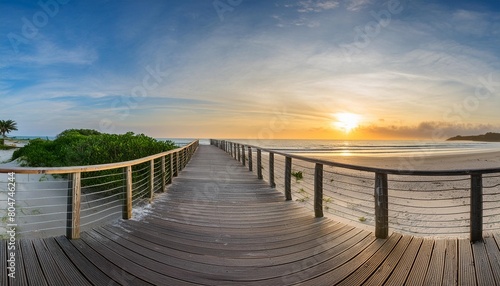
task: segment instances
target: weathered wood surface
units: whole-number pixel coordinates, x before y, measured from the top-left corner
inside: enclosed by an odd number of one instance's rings
[[[257,178],[235,160],[215,147],[202,146],[164,194],[159,195],[142,219],[134,220],[122,220],[113,225],[104,226],[81,234],[81,239],[73,240],[61,237],[33,240],[24,240],[17,244],[17,279],[6,279],[7,271],[5,265],[7,243],[3,240],[0,246],[2,285],[300,285],[500,285],[500,237],[493,235],[473,245],[467,240],[433,240],[393,234],[386,239],[377,239],[373,233],[357,229],[328,218],[315,218],[313,213],[292,201],[285,201],[284,195]]]

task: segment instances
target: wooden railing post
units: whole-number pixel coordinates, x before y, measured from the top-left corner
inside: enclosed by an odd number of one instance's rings
[[[126,168],[125,166],[125,197],[123,207],[123,211],[122,218],[124,219],[128,219],[132,218],[132,168],[131,166],[127,166]]]
[[[274,178],[274,153],[270,152],[269,155],[269,183],[270,187],[275,188],[276,186]]]
[[[161,157],[161,169],[162,177],[161,188],[160,192],[165,192],[166,188],[166,165],[165,167],[166,161],[165,156]]]
[[[150,180],[149,184],[150,194],[150,200],[151,202],[154,196],[154,182],[155,178],[154,169],[155,165],[154,164],[154,159],[150,161]]]
[[[237,144],[237,151],[238,155],[237,153],[238,159],[238,161],[241,162],[241,151],[240,144]]]
[[[176,157],[176,169],[175,173],[177,177],[181,169],[180,166],[180,157],[179,159],[180,155],[178,150],[176,153],[175,151]]]
[[[231,157],[235,158],[234,157],[233,144],[232,142],[228,143],[230,144],[230,153]]]
[[[314,207],[315,217],[323,217],[323,165],[318,163],[315,164],[314,186]]]
[[[389,230],[388,219],[388,183],[387,174],[380,173],[376,173],[375,178],[375,236],[378,238],[382,238],[384,239],[388,237]]]
[[[246,160],[245,145],[242,144],[241,146],[242,148],[242,165],[245,166],[246,166]]]
[[[285,187],[285,197],[287,201],[288,201],[292,200],[291,189],[291,172],[292,166],[291,168],[292,162],[292,158],[290,157],[286,157],[285,160],[285,183],[284,181]]]
[[[483,229],[483,195],[482,174],[471,174],[471,183],[470,206],[470,238],[471,242],[477,242],[483,239],[482,235]]]
[[[187,148],[183,150],[184,159],[183,162],[183,169],[187,166],[188,160],[188,152]]]
[[[80,222],[81,200],[81,172],[69,174],[68,187],[68,193],[67,216],[67,221],[66,236],[70,239],[80,239]]]
[[[262,160],[261,149],[257,149],[257,176],[259,180],[261,180],[263,179],[262,172]]]
[[[248,162],[249,160],[248,164],[249,170],[251,173],[253,170],[253,160],[252,147],[249,146],[248,149]]]
[[[170,154],[169,155],[169,177],[167,183],[170,184],[171,184],[174,176],[174,159],[174,154],[172,153]]]

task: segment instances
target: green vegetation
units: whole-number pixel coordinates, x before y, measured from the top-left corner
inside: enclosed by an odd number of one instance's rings
[[[3,144],[3,139],[0,139],[0,150],[8,150],[15,149],[18,147],[12,146],[7,146]]]
[[[14,131],[18,130],[17,128],[17,124],[15,121],[11,120],[0,120],[0,134],[5,138],[7,133],[11,133],[9,132]]]
[[[360,217],[357,219],[361,222],[365,222],[366,220],[366,218],[364,217]]]
[[[482,135],[468,136],[460,136],[460,135],[447,139],[447,141],[457,141],[462,140],[473,141],[492,142],[500,142],[500,133],[495,133],[489,132],[487,133]]]
[[[297,182],[302,179],[303,179],[303,175],[302,171],[298,171],[296,172],[292,171],[291,174],[294,178],[295,176],[296,182]]]
[[[36,167],[52,167],[75,166],[91,165],[120,162],[136,159],[163,152],[173,149],[177,147],[173,142],[169,141],[162,142],[142,134],[136,136],[132,131],[122,135],[112,134],[105,134],[94,130],[82,129],[69,129],[58,135],[55,140],[51,141],[40,139],[31,140],[26,146],[15,151],[12,159],[21,159],[23,166]]]
[[[14,152],[13,159],[20,159],[23,166],[36,167],[55,167],[92,165],[121,162],[142,158],[177,148],[172,141],[160,141],[142,134],[136,135],[131,132],[121,135],[101,133],[95,130],[81,129],[70,129],[59,134],[54,141],[39,139],[31,140],[26,146]],[[121,197],[123,190],[123,168],[82,173],[82,193],[91,193],[100,192],[100,196],[106,196],[117,194]],[[149,176],[149,161],[132,167],[134,187]],[[48,177],[42,177],[40,181],[46,181]]]

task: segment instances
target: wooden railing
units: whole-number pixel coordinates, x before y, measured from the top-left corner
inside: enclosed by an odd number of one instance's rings
[[[196,150],[199,144],[198,139],[185,146],[180,148],[139,159],[123,162],[98,165],[66,167],[40,168],[10,167],[8,168],[0,168],[0,173],[31,174],[43,174],[64,175],[68,175],[68,192],[66,236],[71,239],[76,239],[80,237],[80,218],[82,190],[82,174],[89,172],[103,171],[122,168],[124,177],[123,194],[123,208],[122,215],[123,219],[128,219],[132,218],[132,196],[133,184],[132,167],[149,162],[151,163],[148,172],[149,180],[147,188],[149,189],[149,199],[152,199],[155,191],[164,192],[168,184],[172,183],[172,178],[177,176],[181,170],[185,167]],[[160,161],[160,165],[161,171],[155,172],[155,160]],[[155,188],[155,182],[160,182],[158,187]],[[161,178],[155,178],[155,173],[159,176]]]
[[[483,236],[483,175],[487,174],[500,173],[500,168],[465,170],[435,170],[431,171],[415,170],[386,169],[361,166],[340,163],[316,159],[272,150],[256,146],[223,140],[216,140],[212,139],[210,143],[229,153],[237,160],[245,166],[245,152],[247,152],[249,158],[252,158],[252,152],[257,152],[257,175],[259,179],[263,179],[262,172],[262,162],[261,157],[262,152],[268,152],[269,156],[268,177],[270,187],[276,187],[274,168],[275,161],[274,155],[280,155],[285,157],[284,191],[286,200],[292,200],[291,188],[292,166],[292,159],[300,160],[314,164],[314,213],[316,217],[323,217],[323,166],[329,166],[373,173],[375,177],[373,189],[374,201],[375,233],[376,237],[381,238],[387,238],[389,233],[389,193],[388,175],[401,176],[463,176],[465,175],[470,177],[470,240],[473,242],[482,240]],[[253,166],[251,159],[248,163],[249,170],[252,170]],[[497,184],[493,187],[498,187],[500,184]]]

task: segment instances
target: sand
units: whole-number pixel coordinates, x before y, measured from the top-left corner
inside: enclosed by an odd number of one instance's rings
[[[391,231],[425,237],[469,237],[470,200],[470,180],[469,176],[451,177],[422,177],[389,175],[389,219]],[[16,199],[19,236],[46,236],[65,234],[66,207],[68,184],[67,179],[43,175],[24,175],[18,174],[16,178],[17,186]],[[324,166],[324,196],[323,203],[326,217],[374,232],[374,173],[363,172]],[[347,164],[396,169],[441,170],[475,169],[484,168],[500,168],[500,152],[460,154],[434,156],[421,155],[406,158],[392,157],[334,156],[318,156],[323,160],[330,160]],[[500,174],[484,175],[484,229],[486,233],[500,230]],[[292,195],[294,201],[310,209],[313,216],[314,165],[310,163],[293,159],[292,172],[302,172],[303,178],[299,180],[292,178]],[[7,201],[7,175],[0,172],[0,218],[6,218]],[[278,190],[284,192],[284,156],[275,155],[275,179]],[[109,206],[110,210],[92,210],[97,214],[86,219],[90,221],[102,216],[109,216],[109,221],[120,217],[121,206],[117,203]],[[268,181],[268,155],[263,152],[263,178]],[[0,157],[4,161],[10,159],[12,151],[0,151]],[[17,161],[4,164],[0,164],[0,168],[17,165]],[[0,223],[0,236],[5,233],[5,222]],[[254,167],[256,164],[256,151],[253,155]],[[83,208],[97,207],[88,205]],[[38,231],[40,227],[47,230]]]
[[[430,177],[389,175],[389,226],[392,231],[426,237],[468,237],[470,221],[470,176]],[[323,205],[326,216],[374,232],[374,177],[374,173],[324,166],[324,194]],[[403,158],[395,157],[331,156],[317,156],[317,158],[348,164],[380,168],[414,170],[450,170],[500,168],[500,152],[487,152],[485,153],[457,154],[434,156],[423,155]],[[483,225],[485,234],[500,230],[500,186],[500,173],[484,176],[483,180],[484,190],[484,210]],[[303,179],[297,180],[292,176],[292,194],[293,200],[309,208],[313,214],[314,186],[314,164],[292,159],[292,172],[302,172]],[[275,155],[275,179],[278,190],[284,191],[284,156]],[[268,180],[268,155],[263,153],[264,179]],[[252,160],[256,163],[256,154]]]

